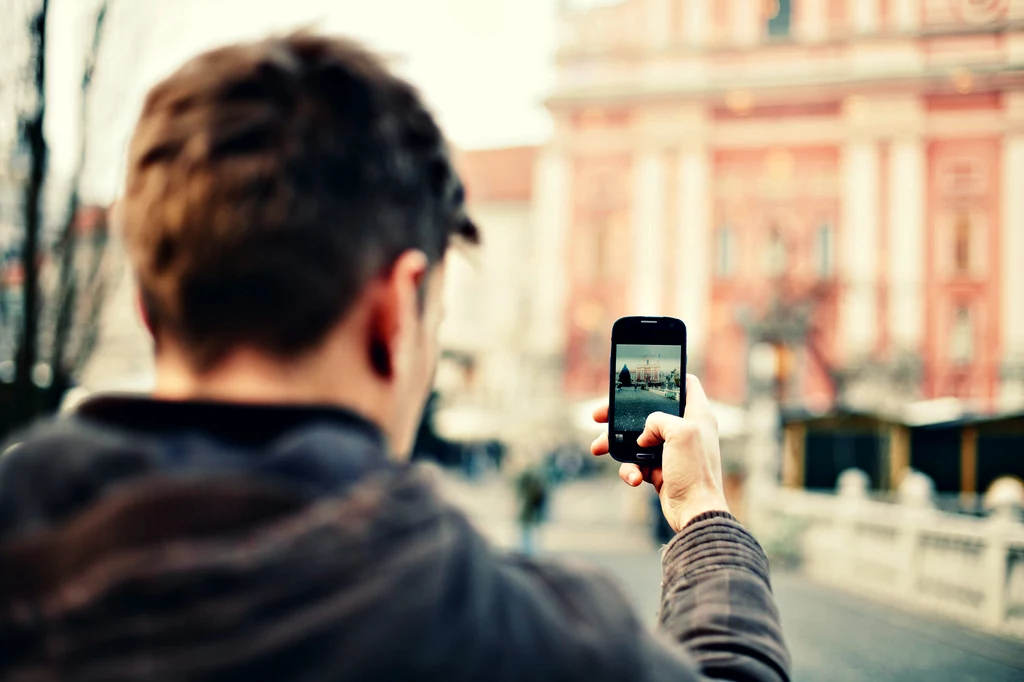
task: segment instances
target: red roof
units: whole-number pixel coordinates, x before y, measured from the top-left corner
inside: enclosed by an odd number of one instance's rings
[[[493,202],[529,202],[532,197],[533,175],[534,165],[538,149],[536,145],[495,149],[463,151],[456,154],[456,164],[466,187],[468,202],[474,204]]]
[[[105,229],[107,220],[108,211],[107,207],[92,205],[84,205],[79,207],[78,211],[75,217],[75,228],[78,233],[85,235],[90,234],[98,230]]]
[[[6,288],[13,288],[17,286],[21,286],[24,280],[23,271],[20,262],[15,262],[10,264],[5,268],[0,268],[0,283]]]

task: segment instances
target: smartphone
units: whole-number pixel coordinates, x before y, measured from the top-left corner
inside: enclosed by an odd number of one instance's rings
[[[686,366],[686,327],[681,320],[669,317],[622,317],[614,323],[611,336],[608,434],[610,455],[617,461],[657,466],[661,461],[662,445],[641,449],[636,442],[644,429],[647,417],[654,412],[664,412],[681,417],[685,408]]]

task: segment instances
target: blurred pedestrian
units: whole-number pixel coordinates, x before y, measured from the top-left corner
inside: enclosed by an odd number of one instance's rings
[[[453,243],[478,241],[444,137],[415,89],[389,71],[382,60],[349,41],[300,34],[211,51],[189,62],[149,92],[130,145],[121,229],[139,291],[139,307],[154,340],[156,390],[151,397],[103,396],[86,400],[71,414],[14,436],[21,445],[0,459],[0,680],[122,681],[281,680],[787,680],[789,663],[762,548],[727,511],[715,422],[698,381],[690,378],[686,418],[653,414],[639,444],[664,443],[663,469],[622,466],[619,476],[631,486],[651,481],[675,536],[664,552],[660,634],[650,633],[615,583],[595,573],[497,552],[435,489],[431,476],[405,462],[433,381],[447,250]],[[597,455],[607,454],[606,434],[591,449]]]
[[[528,467],[521,472],[516,480],[516,488],[519,507],[518,519],[521,533],[521,551],[527,556],[535,554],[535,532],[538,526],[544,521],[546,508],[548,501],[548,484],[547,477],[535,467]]]

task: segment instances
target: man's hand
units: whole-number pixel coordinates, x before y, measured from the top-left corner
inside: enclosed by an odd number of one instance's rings
[[[653,484],[659,496],[664,514],[672,528],[678,532],[693,518],[707,511],[728,511],[722,484],[722,473],[717,420],[711,412],[708,400],[698,379],[692,375],[687,375],[685,417],[679,417],[660,412],[653,413],[647,418],[645,430],[637,440],[639,447],[650,447],[664,442],[661,468],[653,468],[624,463],[620,466],[619,475],[629,486],[637,487],[645,480]],[[592,443],[592,454],[603,455],[609,452],[608,435],[606,430]],[[594,421],[606,425],[609,407],[603,406],[594,411]]]

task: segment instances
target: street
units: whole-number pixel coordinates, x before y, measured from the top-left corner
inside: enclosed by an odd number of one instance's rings
[[[1024,643],[997,637],[954,625],[942,620],[894,609],[812,583],[794,574],[781,573],[773,575],[773,583],[793,661],[793,682],[901,682],[907,680],[927,680],[931,682],[1000,682],[1024,679]],[[660,597],[660,559],[656,552],[638,553],[555,553],[569,559],[599,565],[616,576],[644,619],[653,624]]]
[[[618,431],[643,431],[647,417],[651,412],[662,411],[671,414],[678,414],[679,402],[662,396],[652,392],[624,386],[615,393],[615,419],[614,428]]]
[[[1024,643],[975,631],[936,617],[903,611],[811,582],[797,574],[776,572],[772,580],[793,662],[794,682],[899,682],[924,679],[930,682],[999,682],[1024,679]],[[556,492],[549,522],[542,526],[540,546],[549,555],[600,566],[616,577],[644,621],[654,625],[660,597],[660,558],[644,516],[649,496],[623,486],[610,476],[572,482]],[[474,483],[439,472],[438,481],[448,497],[465,509],[477,525],[496,545],[513,549],[518,540],[511,489],[496,476]]]

